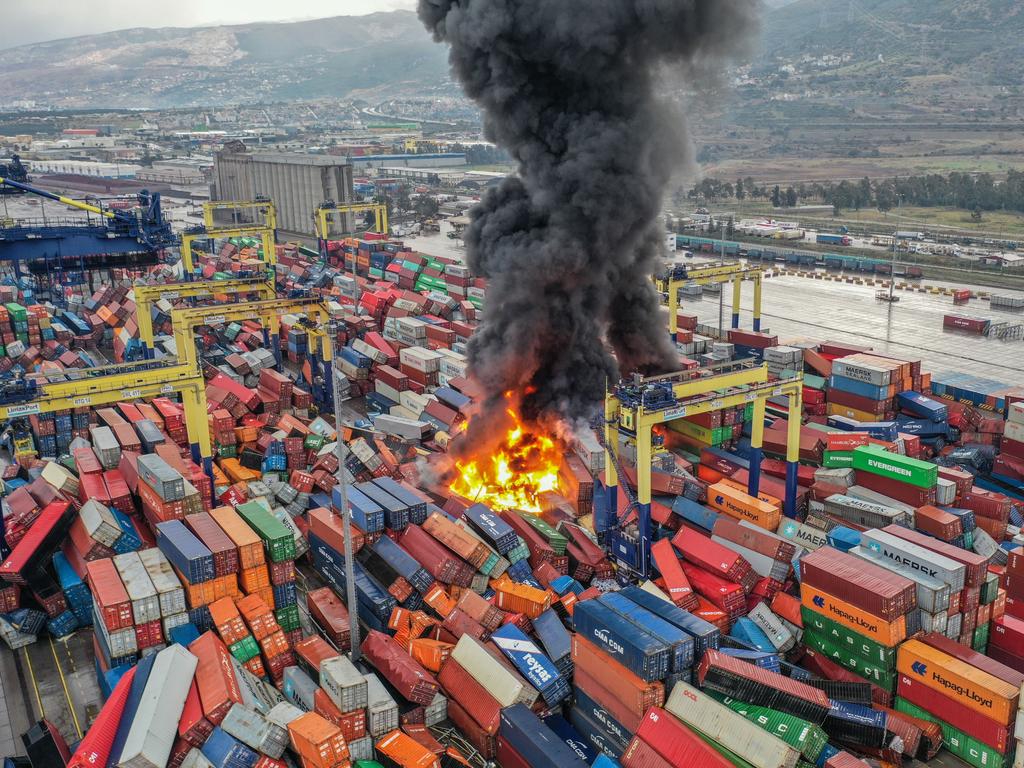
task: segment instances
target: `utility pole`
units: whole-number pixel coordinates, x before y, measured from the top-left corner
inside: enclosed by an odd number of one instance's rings
[[[724,290],[721,283],[719,286],[719,331],[720,339],[724,331]],[[721,261],[724,266],[725,261],[725,234],[726,226],[724,220],[721,225]]]
[[[351,647],[350,656],[353,662],[359,661],[360,647],[358,616],[358,604],[356,595],[353,548],[351,537],[351,513],[348,501],[348,493],[345,463],[347,448],[343,441],[342,432],[340,381],[341,377],[336,364],[340,357],[337,341],[337,332],[332,332],[330,341],[333,351],[330,376],[334,377],[333,384],[334,417],[336,432],[336,443],[335,447],[338,466],[336,477],[339,490],[343,529],[346,589],[346,601],[349,615]]]
[[[893,237],[893,257],[890,278],[889,301],[891,307],[894,297],[894,288],[897,258],[897,250],[898,234],[900,230],[901,220],[901,215],[902,195],[897,195],[898,208],[897,211],[897,227]]]

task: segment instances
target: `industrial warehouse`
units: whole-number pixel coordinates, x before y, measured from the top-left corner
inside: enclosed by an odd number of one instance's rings
[[[379,105],[326,142],[205,134],[183,154],[121,172],[141,146],[146,156],[176,145],[154,125],[123,141],[107,129],[71,128],[60,141],[27,139],[0,167],[0,751],[5,768],[908,768],[1024,767],[1024,531],[1024,294],[1003,260],[967,273],[945,261],[911,260],[938,239],[896,219],[884,239],[839,227],[733,218],[700,206],[684,217],[667,202],[691,146],[686,120],[660,93],[662,68],[723,76],[756,26],[762,4],[753,0],[594,2],[527,0],[419,0],[417,31],[445,52],[453,81],[482,113],[481,135],[438,120],[435,138],[397,119],[371,137]],[[489,170],[499,150],[515,160],[510,173]],[[1016,245],[997,237],[977,261]]]

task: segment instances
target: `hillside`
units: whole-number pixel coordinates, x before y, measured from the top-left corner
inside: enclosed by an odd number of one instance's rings
[[[446,51],[434,43],[411,11],[278,24],[268,23],[199,28],[133,29],[24,46],[0,51],[0,103],[26,98],[64,107],[156,107],[197,106],[344,96],[370,90],[382,96],[436,85],[447,78]]]

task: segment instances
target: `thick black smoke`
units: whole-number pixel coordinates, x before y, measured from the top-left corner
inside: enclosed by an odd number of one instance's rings
[[[521,406],[527,420],[554,416],[574,420],[591,414],[609,382],[621,372],[672,370],[677,361],[650,277],[663,250],[664,232],[658,220],[665,186],[688,157],[689,145],[682,115],[655,92],[661,64],[683,69],[738,52],[754,19],[757,0],[419,0],[419,16],[438,40],[449,44],[452,69],[466,92],[483,110],[487,137],[510,152],[519,164],[518,177],[506,179],[473,209],[466,239],[471,272],[489,279],[484,322],[468,346],[472,371],[495,404],[506,390],[524,394]]]

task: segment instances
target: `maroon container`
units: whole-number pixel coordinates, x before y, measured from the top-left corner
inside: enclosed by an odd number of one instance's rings
[[[1009,518],[1013,502],[1002,494],[972,488],[963,493],[962,506],[975,512],[976,516],[1006,522]]]
[[[501,706],[484,687],[453,659],[449,658],[444,664],[438,677],[438,682],[444,689],[449,699],[449,706],[456,702],[461,708],[486,735],[494,735],[499,728]]]
[[[914,507],[918,507],[930,504],[934,504],[936,500],[934,488],[926,489],[915,486],[893,479],[858,470],[856,474],[856,484]]]
[[[924,534],[896,525],[890,525],[881,530],[885,532],[924,547],[947,557],[965,566],[965,584],[969,587],[980,587],[986,576],[988,562],[985,557],[935,539]]]
[[[642,740],[639,736],[635,736],[620,759],[624,768],[675,768],[673,764],[660,755],[653,747]],[[684,765],[682,762],[676,765]]]
[[[286,560],[279,562],[274,562],[270,563],[269,571],[271,583],[276,586],[295,581],[295,567],[294,560]]]
[[[870,614],[891,622],[916,607],[916,584],[910,580],[882,567],[829,547],[823,547],[804,556],[800,563],[801,581],[811,586],[842,599]]]
[[[213,555],[215,574],[219,577],[239,572],[239,560],[237,547],[231,538],[225,533],[208,513],[204,512],[187,516],[183,519],[186,525]]]
[[[915,515],[915,527],[921,531],[947,542],[951,541],[962,533],[962,524],[959,518],[934,506],[927,505],[917,508]]]
[[[496,757],[499,765],[503,768],[533,768],[506,740],[499,737],[496,743]]]
[[[825,763],[825,768],[869,768],[869,764],[845,751],[840,751],[828,759]]]
[[[917,639],[930,646],[981,670],[1016,687],[1024,686],[1024,674],[1010,667],[1000,663],[968,646],[962,645],[938,633],[921,634]],[[1011,617],[1012,621],[1024,631],[1024,623]],[[994,636],[997,627],[992,627]]]
[[[697,668],[697,679],[702,688],[713,677],[718,678],[726,676],[751,683],[742,700],[783,710],[820,725],[830,708],[829,698],[824,692],[806,684],[756,666],[714,650],[707,650]]]
[[[912,758],[917,755],[922,739],[922,730],[909,719],[909,717],[883,706],[875,705],[874,709],[887,712],[886,729],[900,738],[903,744],[902,754],[906,755]]]
[[[417,525],[409,525],[401,535],[400,546],[436,579],[442,583],[468,587],[472,582],[475,570],[451,552],[439,542],[424,531]]]
[[[791,543],[760,529],[749,528],[741,524],[736,520],[720,514],[714,524],[712,534],[720,537],[775,560],[790,562],[795,554],[797,548]]]
[[[350,621],[347,609],[335,593],[328,586],[308,593],[307,598],[307,604],[312,617],[337,648],[348,650],[350,643]]]
[[[449,698],[447,711],[448,717],[460,732],[486,759],[491,760],[495,758],[497,753],[497,741],[493,732],[489,732],[479,725],[458,702]]]
[[[1003,753],[1013,740],[1013,726],[1005,726],[966,706],[958,701],[903,675],[898,675],[897,696],[901,697],[948,723],[955,725],[958,729]]]
[[[801,660],[801,665],[823,679],[843,682],[862,683],[866,682],[864,678],[846,669],[820,653],[807,647]],[[892,693],[867,680],[871,687],[871,696],[874,703],[883,706],[892,706]]]
[[[590,694],[594,685],[602,690],[597,693],[606,692],[606,696],[598,701],[612,711],[611,706],[628,711],[633,722],[632,726],[623,719],[616,717],[622,724],[633,730],[649,707],[664,705],[665,691],[661,682],[646,682],[575,633],[572,637],[572,657],[574,664],[574,684]],[[609,699],[614,703],[609,705]]]
[[[880,416],[893,409],[893,399],[878,400],[837,389],[830,389],[828,393],[828,403],[844,406]]]
[[[461,637],[464,633],[479,641],[484,641],[489,637],[489,633],[483,626],[460,609],[456,608],[443,621],[442,626],[451,633],[454,637]]]
[[[421,704],[425,706],[432,702],[439,689],[438,685],[432,675],[406,653],[393,638],[378,631],[371,631],[361,645],[361,649],[366,658],[399,693],[410,702]]]
[[[1015,617],[1006,615],[992,622],[989,644],[999,648],[1018,657],[1024,657],[1024,621]]]

